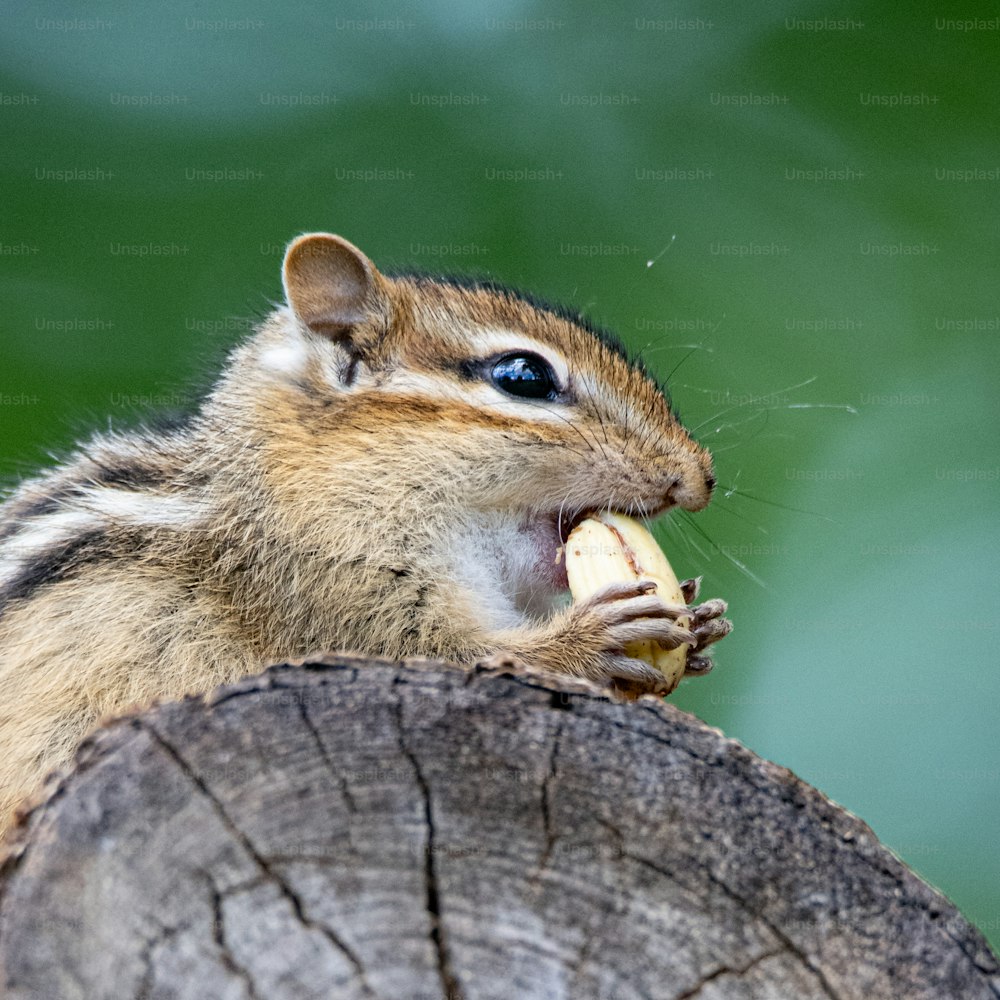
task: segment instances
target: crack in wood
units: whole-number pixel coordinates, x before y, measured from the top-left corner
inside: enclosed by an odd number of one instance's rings
[[[933,908],[929,911],[922,901],[911,897],[896,900],[900,906],[914,909],[927,916],[935,924],[938,931],[955,944],[977,970],[992,977],[988,984],[994,996],[1000,998],[1000,980],[996,979],[997,969],[996,965],[984,966],[970,949],[974,943],[967,938],[961,938],[955,935],[943,921],[938,923],[941,913]],[[895,879],[899,888],[903,888],[902,879]]]
[[[225,808],[207,785],[169,741],[147,720],[141,720],[141,725],[176,765],[183,774],[208,802],[224,826],[254,862],[268,881],[275,885],[289,904],[297,920],[308,929],[317,931],[337,950],[341,953],[351,966],[364,995],[372,1000],[377,1000],[377,996],[369,984],[362,963],[351,947],[326,925],[307,916],[302,901],[287,882],[270,867],[267,861],[256,849],[247,836],[228,814]]]
[[[321,759],[337,784],[348,811],[353,815],[357,815],[357,807],[344,774],[336,768],[328,753],[320,733],[310,717],[304,699],[296,699],[297,704],[302,721],[311,735]]]
[[[805,790],[805,801],[801,801],[801,795],[787,795],[769,786],[766,781],[754,780],[738,766],[742,762],[735,761],[729,756],[710,759],[688,747],[679,745],[670,739],[644,729],[636,729],[610,719],[601,720],[611,726],[667,746],[708,767],[725,768],[730,776],[742,780],[758,794],[762,794],[779,803],[798,809],[817,804],[808,793],[816,793],[798,777],[788,771],[794,782]],[[901,891],[908,892],[904,878],[897,872],[865,853],[853,851],[852,856],[868,867],[872,871],[888,879]],[[942,924],[939,928],[941,934],[957,946],[977,970],[986,974],[993,974],[993,968],[984,968],[970,949],[971,943],[968,939],[958,937]],[[922,912],[927,912],[922,900],[908,896],[896,901],[903,906],[911,906]],[[860,832],[878,843],[877,837],[861,820],[851,817],[858,827],[850,833]],[[663,718],[658,707],[643,705],[637,707],[661,722]],[[991,982],[990,989],[1000,999],[1000,986],[994,986]],[[800,789],[796,787],[793,792],[800,793]],[[822,973],[816,972],[822,978]]]
[[[588,927],[588,931],[578,952],[572,971],[572,979],[570,982],[571,989],[575,991],[577,982],[582,978],[584,964],[590,960],[594,945],[596,936],[593,932],[592,928]],[[580,995],[575,992],[571,992],[571,996]]]
[[[223,967],[237,978],[243,981],[249,1000],[262,1000],[256,989],[253,979],[249,971],[240,965],[232,954],[225,936],[223,909],[223,898],[210,874],[205,872],[205,877],[209,888],[212,910],[212,938],[218,949]]]
[[[801,962],[815,977],[824,993],[833,1000],[842,1000],[824,973],[802,949],[792,941],[790,937],[761,912],[754,909],[728,885],[716,877],[706,865],[699,866],[709,881],[740,906],[749,916],[760,921],[784,947],[787,951]]]
[[[139,959],[144,968],[143,975],[135,995],[136,1000],[146,1000],[151,994],[154,978],[154,969],[153,958],[155,951],[183,928],[167,927],[161,927],[158,933],[152,938],[146,940]]]
[[[540,876],[548,866],[558,836],[554,831],[552,826],[550,792],[551,783],[556,779],[556,760],[559,753],[564,724],[561,719],[555,729],[549,755],[547,771],[542,780],[540,791],[540,808],[542,817],[545,842],[537,867],[536,878]]]
[[[595,814],[593,818],[596,824],[610,832],[618,842],[617,848],[619,853],[624,855],[626,838],[621,829],[609,820]]]
[[[694,1000],[706,986],[724,976],[731,975],[739,978],[744,976],[759,964],[766,960],[786,953],[784,948],[770,950],[755,957],[748,962],[740,966],[723,965],[706,974],[695,984],[687,990],[673,998],[673,1000]]]
[[[830,984],[822,970],[776,925],[762,913],[754,908],[728,885],[716,877],[707,866],[691,859],[693,865],[704,873],[705,877],[752,919],[759,921],[783,947],[782,948],[798,960],[816,979],[824,993],[832,1000],[843,1000]],[[672,881],[676,881],[676,877],[665,868],[647,859],[623,850],[623,856],[656,872],[660,875]]]
[[[425,846],[424,873],[426,908],[430,922],[430,937],[436,959],[438,974],[444,998],[448,1000],[462,1000],[464,995],[459,982],[452,969],[446,932],[443,923],[435,857],[435,829],[430,788],[416,755],[406,744],[402,700],[398,697],[395,703],[398,741],[400,751],[410,764],[423,799],[424,815],[427,831],[427,841]]]
[[[298,691],[307,690],[306,686],[299,684],[284,684],[269,677],[267,683],[262,684],[241,682],[246,685],[234,690],[228,690],[224,688],[219,692],[205,698],[205,704],[208,709],[212,710],[228,702],[259,694],[264,694],[274,691]],[[325,682],[321,681],[319,686],[326,686]]]

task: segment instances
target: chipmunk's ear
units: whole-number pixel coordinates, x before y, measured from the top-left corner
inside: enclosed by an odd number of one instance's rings
[[[283,264],[283,283],[287,302],[300,321],[317,333],[339,340],[356,340],[351,335],[352,329],[386,310],[385,282],[371,261],[355,246],[341,237],[326,233],[310,233],[296,238],[287,248]]]

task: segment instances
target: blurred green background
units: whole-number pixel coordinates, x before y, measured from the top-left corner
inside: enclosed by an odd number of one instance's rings
[[[281,248],[298,231],[329,228],[356,242],[380,265],[482,273],[580,307],[618,331],[670,380],[682,417],[715,452],[722,489],[710,510],[664,534],[679,571],[705,574],[705,595],[725,595],[737,626],[709,679],[686,682],[673,700],[819,787],[868,822],[884,842],[956,902],[996,945],[1000,940],[997,517],[998,164],[994,99],[1000,82],[996,22],[977,22],[973,3],[952,21],[937,4],[776,3],[764,13],[740,4],[446,3],[340,4],[329,10],[297,3],[11,4],[2,16],[2,145],[0,477],[10,485],[92,428],[127,423],[151,408],[184,408],[219,356],[279,297]]]

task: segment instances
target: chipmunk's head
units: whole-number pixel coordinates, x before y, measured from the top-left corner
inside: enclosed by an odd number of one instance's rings
[[[384,277],[361,251],[338,235],[312,234],[297,238],[288,248],[282,274],[291,319],[262,341],[260,363],[271,366],[293,403],[302,448],[311,452],[308,469],[328,468],[331,475],[370,476],[366,489],[376,505],[383,494],[398,506],[422,504],[426,512],[511,513],[554,546],[584,512],[601,508],[649,517],[676,506],[695,511],[707,505],[714,485],[710,455],[694,441],[674,415],[661,387],[613,338],[579,319],[493,284],[409,276]]]

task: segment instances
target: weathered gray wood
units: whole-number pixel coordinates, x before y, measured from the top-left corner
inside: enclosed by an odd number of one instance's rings
[[[304,666],[279,667],[202,699],[164,705],[99,731],[21,831],[25,843],[6,865],[0,886],[0,981],[11,999],[221,998],[436,998],[599,998],[994,999],[1000,994],[998,964],[979,934],[948,904],[880,845],[866,826],[799,780],[668,704],[647,698],[631,703],[610,702],[584,683],[552,684],[515,671],[467,673],[444,664],[367,662],[339,657]]]

